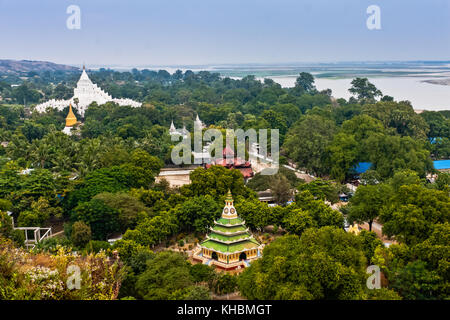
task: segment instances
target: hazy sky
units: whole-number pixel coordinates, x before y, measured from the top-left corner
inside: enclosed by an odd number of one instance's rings
[[[450,60],[450,0],[262,0],[93,0],[0,0],[0,58],[42,60],[79,65],[84,62],[88,65],[181,65],[185,64],[198,65],[226,63],[263,63],[386,60]],[[73,3],[81,8],[81,30],[69,30],[66,26],[67,15],[66,10]],[[381,8],[381,30],[370,30],[366,27],[367,7],[374,4]]]

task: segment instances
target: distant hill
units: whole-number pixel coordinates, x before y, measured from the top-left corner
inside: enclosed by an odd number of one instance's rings
[[[4,60],[0,59],[0,74],[15,75],[23,75],[29,72],[55,71],[78,71],[81,69],[76,67],[65,65],[44,61],[16,60]]]

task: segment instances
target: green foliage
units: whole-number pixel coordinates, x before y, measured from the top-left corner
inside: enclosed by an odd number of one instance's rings
[[[87,225],[82,221],[77,221],[72,225],[71,236],[71,240],[74,245],[81,248],[85,246],[91,239],[91,230],[89,226]]]
[[[232,293],[232,292],[236,291],[237,285],[237,276],[235,276],[228,274],[219,274],[214,282],[213,287],[215,293],[220,295]]]
[[[92,237],[95,240],[106,240],[108,235],[119,230],[118,216],[119,214],[117,210],[109,207],[102,201],[97,199],[93,199],[88,202],[80,203],[74,210],[71,217],[72,221],[82,221],[91,227]]]
[[[191,292],[188,292],[183,291],[194,284],[190,275],[190,265],[181,254],[173,252],[162,252],[157,254],[154,258],[148,261],[147,269],[139,277],[136,284],[136,288],[140,296],[147,300],[168,300],[176,298],[183,298]]]
[[[380,102],[364,106],[363,113],[381,121],[386,129],[392,128],[398,134],[402,136],[408,136],[419,139],[425,139],[429,131],[429,127],[424,119],[414,111],[413,107],[409,103],[401,102]]]
[[[294,91],[300,93],[308,92],[312,92],[315,88],[314,83],[314,78],[310,73],[302,72],[301,72],[297,78],[295,84]]]
[[[338,202],[339,198],[339,190],[329,181],[318,178],[308,183],[300,184],[297,188],[299,192],[307,191],[311,193],[314,197],[316,199],[326,200],[332,203]]]
[[[138,223],[135,229],[133,230],[130,229],[126,231],[123,237],[124,240],[132,240],[136,242],[145,246],[153,246],[160,243],[164,240],[169,236],[173,234],[178,230],[179,226],[177,221],[176,216],[173,212],[163,212],[161,215],[150,218],[146,218]]]
[[[204,264],[199,263],[194,265],[190,268],[190,274],[194,282],[198,283],[199,282],[208,282],[215,277],[215,272],[213,268]]]
[[[288,215],[284,218],[283,223],[285,229],[292,234],[301,235],[306,229],[317,226],[310,212],[308,211],[304,211],[300,209],[295,209],[290,211]]]
[[[134,228],[140,218],[144,218],[147,216],[148,208],[144,206],[144,204],[134,197],[125,193],[101,193],[92,198],[95,200],[99,200],[106,204],[109,207],[118,211],[117,219],[120,226],[121,231],[124,231],[129,228]]]
[[[181,190],[187,193],[186,196],[195,196],[210,195],[216,199],[221,196],[227,193],[229,188],[235,197],[248,195],[249,191],[245,188],[242,174],[236,169],[231,170],[218,165],[216,166],[212,166],[208,169],[198,168],[191,172],[190,177],[191,183],[188,189]]]
[[[117,298],[117,293],[123,277],[123,270],[121,264],[117,261],[108,260],[104,254],[91,254],[87,256],[73,255],[61,246],[56,253],[43,252],[35,253],[12,246],[10,242],[0,239],[0,300],[112,300]],[[66,270],[71,264],[80,267],[80,289],[70,290],[66,284],[70,279],[71,274]]]
[[[263,257],[255,262],[241,274],[238,281],[241,294],[250,299],[292,299],[296,300],[315,299],[360,299],[364,297],[366,259],[359,238],[340,229],[326,227],[321,229],[308,229],[299,237],[294,235],[284,236],[277,239],[264,249]]]
[[[252,229],[261,229],[266,226],[273,222],[269,220],[270,216],[270,209],[266,203],[261,202],[257,199],[249,199],[245,201],[240,201],[235,204],[236,209],[239,216],[246,222],[246,226],[250,227]]]
[[[367,260],[369,264],[372,262],[372,259],[375,253],[375,249],[380,246],[384,245],[382,241],[378,239],[376,233],[364,230],[361,230],[361,231],[358,236],[362,238],[364,252]]]
[[[383,223],[383,233],[389,236],[395,236],[395,238],[409,245],[413,245],[423,241],[428,238],[433,230],[434,225],[450,221],[450,200],[448,194],[442,191],[426,188],[415,184],[409,185],[401,186],[396,194],[390,199],[389,204],[383,210],[379,218]]]
[[[303,117],[293,125],[287,134],[283,147],[284,152],[293,160],[297,163],[300,168],[304,168],[309,172],[319,175],[325,174],[327,169],[325,163],[327,155],[327,149],[333,138],[336,128],[335,122],[318,115],[308,115]]]
[[[373,84],[369,82],[367,78],[355,78],[351,83],[352,86],[348,91],[354,95],[356,95],[358,100],[362,102],[362,103],[367,102],[374,101],[376,97],[381,96],[383,96],[382,95],[381,91],[376,88]]]
[[[194,197],[186,201],[175,209],[177,219],[182,230],[202,232],[206,232],[208,227],[213,225],[214,220],[220,217],[221,212],[221,208],[213,198],[213,197],[208,195],[206,196],[200,196]]]
[[[280,167],[276,175],[263,175],[259,172],[254,175],[254,177],[247,182],[246,186],[256,191],[262,191],[273,188],[272,187],[274,176],[279,177],[284,176],[288,181],[291,187],[294,187],[304,181],[298,178],[292,170],[282,167]]]
[[[350,200],[350,208],[348,214],[348,221],[362,223],[366,222],[369,224],[369,228],[371,231],[373,221],[380,215],[383,208],[389,201],[392,195],[392,189],[389,185],[381,184],[375,185],[367,185],[359,186],[354,196]]]
[[[313,195],[308,191],[304,191],[297,194],[295,205],[291,205],[286,209],[295,211],[297,207],[299,209],[303,212],[300,215],[294,214],[292,218],[290,214],[287,215],[288,219],[283,221],[289,223],[294,222],[294,229],[296,225],[301,226],[302,230],[310,226],[315,227],[333,226],[341,229],[343,225],[343,215],[338,211],[333,209],[319,199],[314,199]],[[295,212],[299,213],[301,212],[297,211]]]
[[[5,212],[0,211],[0,237],[1,237],[12,240],[18,245],[22,245],[24,243],[25,237],[23,232],[19,230],[14,230],[13,227],[12,222],[12,218]]]

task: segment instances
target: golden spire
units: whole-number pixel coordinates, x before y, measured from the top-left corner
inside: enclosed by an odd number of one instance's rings
[[[70,127],[74,126],[77,122],[77,119],[75,115],[72,110],[72,106],[70,103],[69,108],[69,112],[66,118],[66,127]]]

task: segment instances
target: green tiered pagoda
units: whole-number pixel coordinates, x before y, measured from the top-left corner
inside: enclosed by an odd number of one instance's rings
[[[252,235],[249,230],[245,225],[245,221],[239,218],[233,204],[233,200],[230,190],[228,192],[221,218],[214,222],[214,226],[210,228],[211,232],[207,235],[207,239],[200,244],[201,251],[196,255],[206,264],[213,264],[222,269],[234,269],[249,266],[249,261],[259,258],[262,252],[262,246]]]

